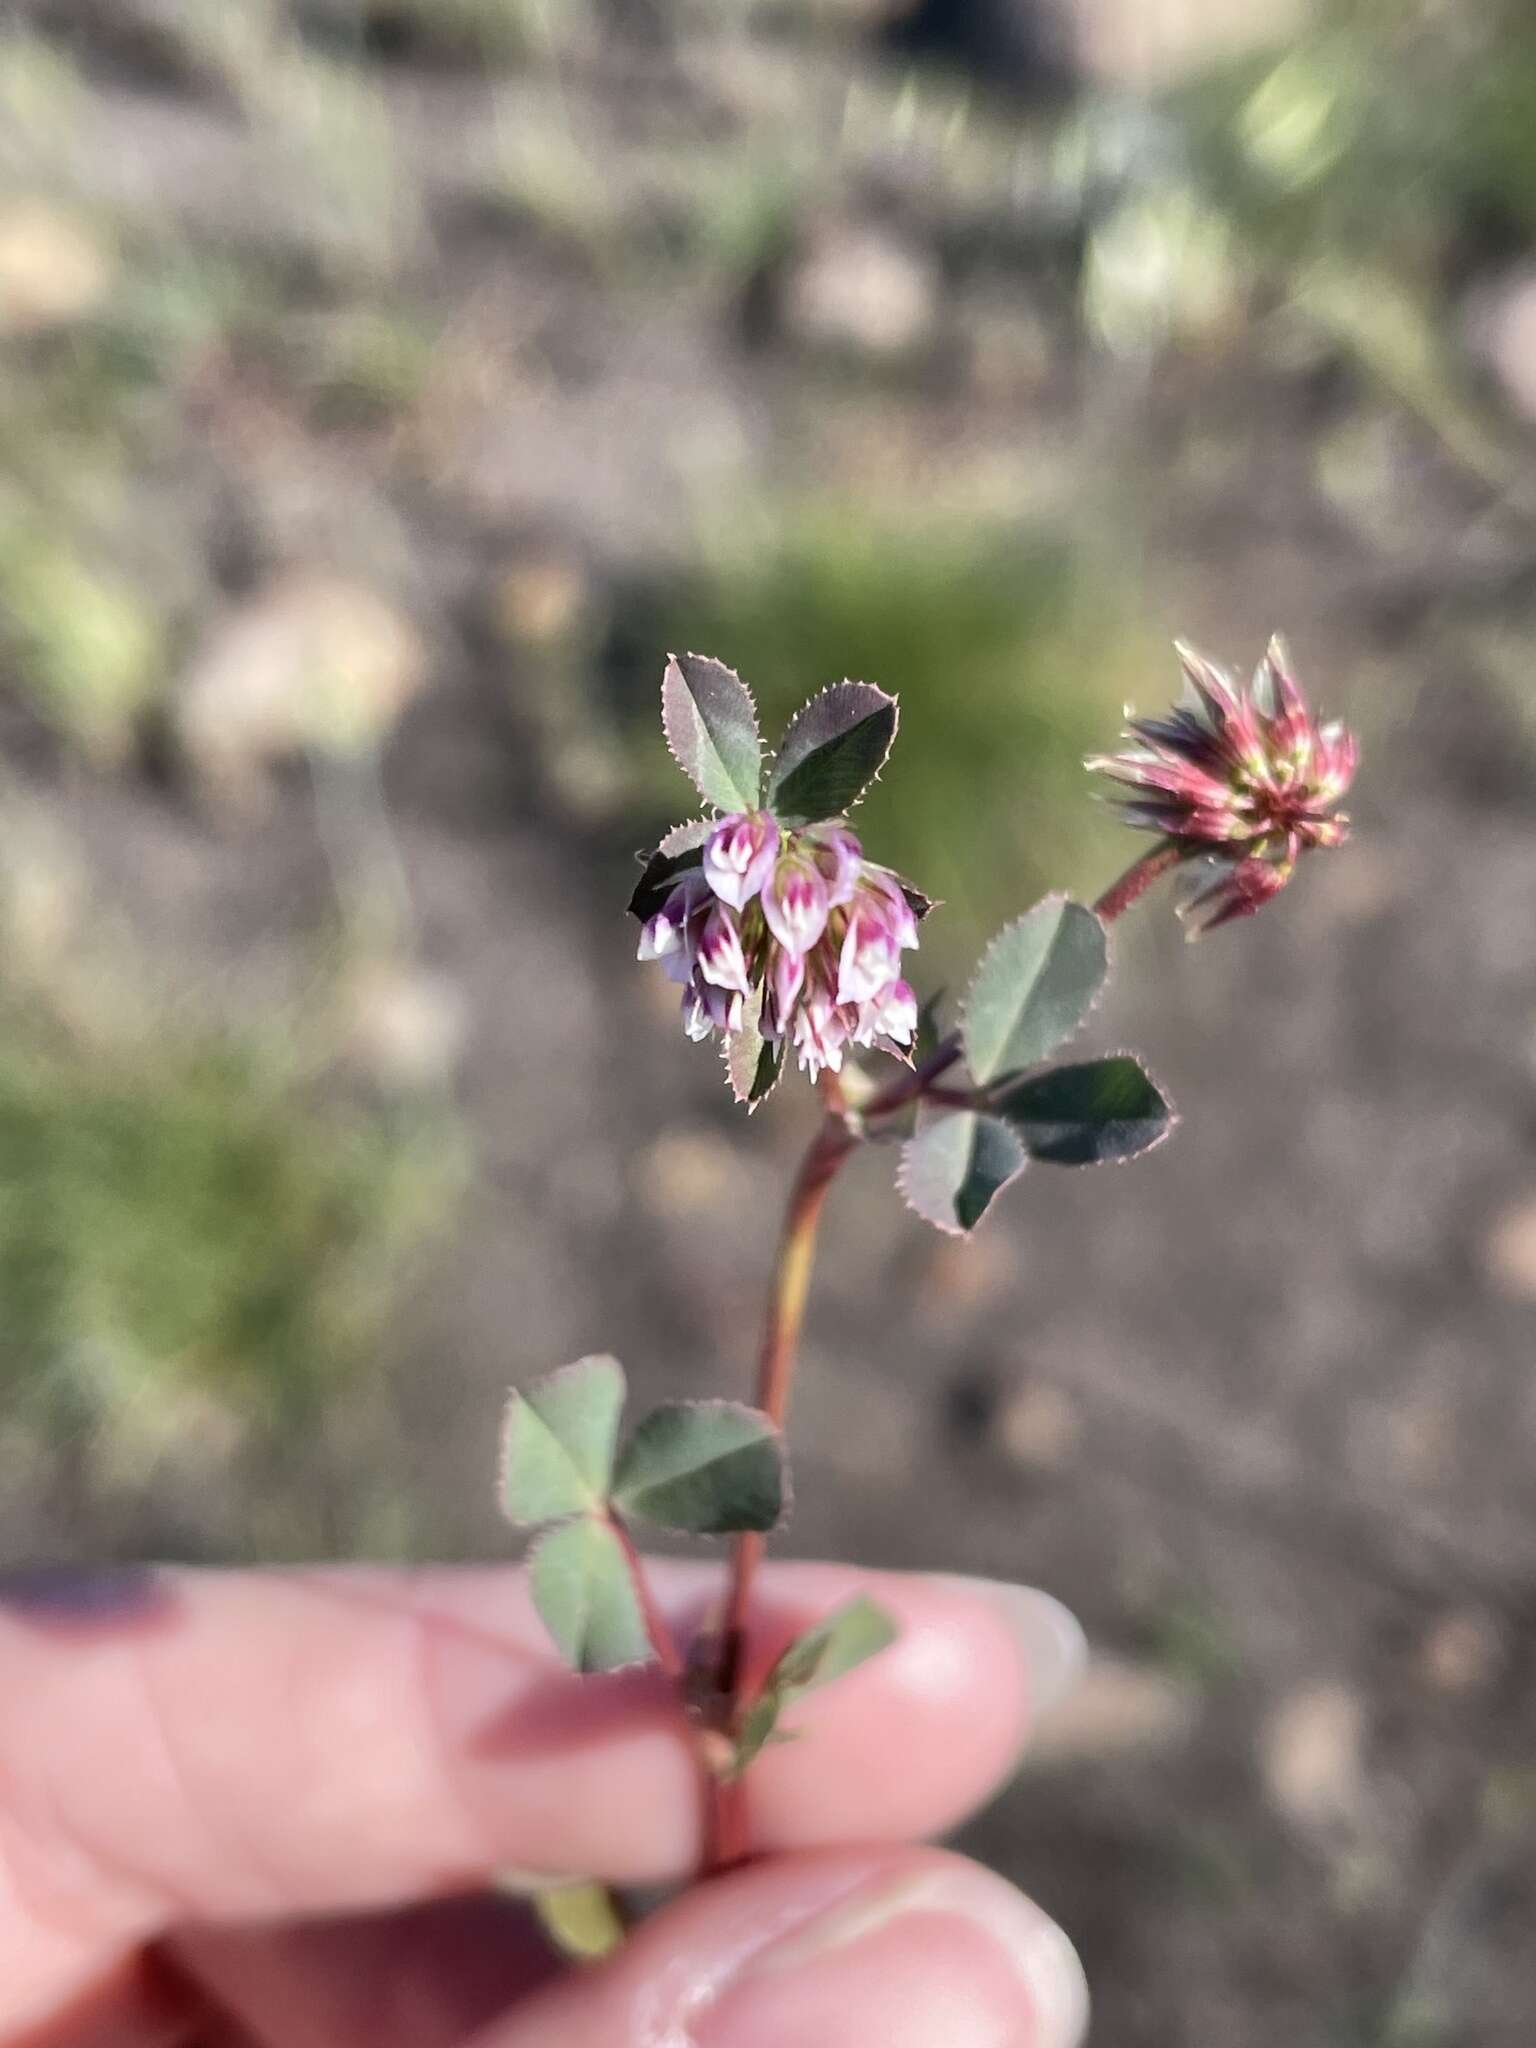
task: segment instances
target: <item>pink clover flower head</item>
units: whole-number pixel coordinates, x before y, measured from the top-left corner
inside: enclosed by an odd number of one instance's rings
[[[889,870],[866,861],[857,835],[840,820],[787,829],[765,811],[724,817],[675,859],[690,860],[641,928],[639,958],[658,961],[669,978],[681,985],[683,1030],[694,1040],[740,1030],[750,1003],[762,1038],[792,1050],[808,1075],[840,1070],[847,1047],[875,1047],[905,1058],[917,1032],[917,1001],[902,973],[903,953],[918,944],[918,906],[928,907]]]
[[[1286,885],[1303,850],[1338,847],[1348,835],[1349,820],[1339,809],[1359,763],[1357,740],[1341,721],[1322,722],[1310,709],[1278,637],[1270,645],[1247,689],[1192,648],[1178,646],[1187,689],[1179,705],[1162,717],[1129,718],[1121,752],[1091,758],[1087,765],[1120,785],[1119,805],[1125,823],[1157,834],[1187,858],[1217,855],[1223,864],[1215,879],[1186,902],[1182,910],[1194,935],[1255,912]]]

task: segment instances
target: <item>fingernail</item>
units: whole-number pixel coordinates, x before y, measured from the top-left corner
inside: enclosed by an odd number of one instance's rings
[[[1022,1648],[1031,1677],[1032,1716],[1037,1720],[1065,1700],[1076,1687],[1087,1664],[1087,1639],[1077,1618],[1058,1599],[1038,1589],[985,1578],[943,1574],[944,1582],[989,1599],[1003,1615]]]
[[[1086,2033],[1089,1995],[1079,1960],[1062,1931],[1009,1883],[976,1866],[954,1861],[856,1892],[758,1954],[696,2022],[693,2039],[704,2048],[842,2048],[851,2039],[877,2041],[885,2048],[1035,2048],[1078,2048]]]

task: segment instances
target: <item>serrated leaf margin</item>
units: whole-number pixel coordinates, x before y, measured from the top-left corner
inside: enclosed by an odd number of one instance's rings
[[[987,964],[1017,926],[1049,903],[1071,904],[1096,920],[1104,937],[1105,953],[1104,972],[1078,1023],[1050,1049],[1053,1053],[1076,1039],[1098,1007],[1113,978],[1113,942],[1111,929],[1090,906],[1081,903],[1064,891],[1049,891],[1018,916],[1008,921],[994,936],[977,962],[957,1010],[957,1025],[968,1062],[970,1057],[969,1016],[972,997]],[[982,1085],[991,1088],[1007,1076],[1000,1073]],[[1020,1073],[1029,1071],[1027,1066],[1009,1072]]]

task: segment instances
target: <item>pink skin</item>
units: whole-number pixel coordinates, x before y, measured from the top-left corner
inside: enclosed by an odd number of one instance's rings
[[[769,1753],[752,1776],[756,1862],[659,1913],[613,1964],[557,1980],[521,1909],[482,1890],[491,1871],[593,1873],[620,1882],[677,1879],[698,1864],[704,1813],[696,1761],[669,1692],[649,1671],[592,1682],[564,1673],[548,1646],[517,1570],[157,1573],[140,1598],[35,1607],[0,1590],[0,1869],[0,2048],[178,2048],[217,2037],[203,1996],[260,2048],[578,2048],[652,2048],[664,2038],[715,2048],[850,2041],[1069,2048],[1072,1995],[1057,1934],[1007,1885],[969,1864],[904,1845],[955,1824],[1010,1771],[1029,1722],[1032,1687],[1068,1675],[1037,1597],[961,1583],[791,1564],[767,1572],[749,1655],[759,1673],[792,1635],[867,1587],[899,1621],[897,1645],[796,1712],[808,1740]],[[712,1566],[655,1568],[661,1603],[681,1629],[702,1618],[717,1581]]]

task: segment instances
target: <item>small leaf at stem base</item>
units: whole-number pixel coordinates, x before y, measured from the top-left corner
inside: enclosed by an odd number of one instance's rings
[[[778,1727],[783,1713],[813,1690],[835,1681],[890,1646],[899,1633],[891,1617],[870,1597],[862,1594],[792,1643],[775,1664],[756,1699],[749,1705],[738,1730],[731,1775],[740,1776],[769,1743],[794,1739],[793,1734]]]

